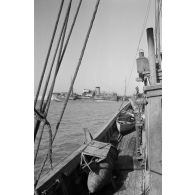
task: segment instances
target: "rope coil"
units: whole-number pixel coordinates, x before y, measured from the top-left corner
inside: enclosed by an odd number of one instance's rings
[[[43,128],[43,130],[45,126],[47,127],[49,135],[49,150],[48,155],[49,153],[49,159],[51,168],[53,168],[52,165],[52,133],[51,126],[48,120],[46,119],[45,114],[42,114],[35,109],[35,118],[41,122],[44,123]],[[36,160],[40,144],[40,142],[39,140],[35,156],[35,158],[34,162],[36,162]],[[42,138],[42,135],[41,136]]]

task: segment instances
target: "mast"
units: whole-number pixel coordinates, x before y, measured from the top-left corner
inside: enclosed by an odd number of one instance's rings
[[[161,54],[160,49],[161,51],[160,46],[161,48],[160,41],[160,29],[161,23],[160,19],[161,9],[161,5],[162,1],[160,0],[156,0],[155,3],[155,34],[156,50],[156,54],[157,62],[159,65],[159,69],[161,66]]]
[[[125,91],[124,96],[124,100],[126,100],[126,77],[125,79]]]
[[[71,96],[75,95],[74,94],[74,88],[72,86]],[[71,79],[70,82],[71,80],[70,85],[72,81],[72,77],[71,75]]]
[[[158,16],[158,10],[157,12],[158,8],[158,4],[157,1],[159,0],[155,0],[155,43],[159,42],[158,41],[157,31],[157,27],[158,21],[157,22]],[[157,45],[156,43],[155,53],[157,58],[157,52],[158,48],[157,50]]]

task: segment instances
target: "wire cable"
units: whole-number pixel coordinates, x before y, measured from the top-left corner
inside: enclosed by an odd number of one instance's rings
[[[50,86],[50,91],[48,95],[46,103],[44,104],[42,110],[46,118],[47,116],[47,114],[49,107],[52,94],[52,91],[55,83],[56,75],[57,77],[59,63],[58,64],[57,62],[56,69],[52,83],[51,88]],[[65,27],[63,33],[62,41],[61,41],[62,43],[64,38],[63,37],[65,36],[65,32],[67,27],[68,18],[69,16],[70,8],[72,0],[70,0],[69,5],[67,9],[66,14],[63,25],[62,30],[65,24]],[[34,129],[34,142],[40,125],[40,121],[37,121]],[[48,108],[47,111],[45,111],[47,106],[48,104]],[[58,63],[59,61],[59,60],[58,58]]]
[[[71,7],[72,0],[70,0],[67,10],[66,14],[62,28],[62,33],[61,46],[59,50],[58,61],[57,66],[56,64],[56,69],[55,73],[50,90],[49,94],[48,95],[46,103],[45,103],[43,108],[42,111],[44,114],[45,119],[46,119],[48,112],[51,101],[51,97],[52,95],[53,89],[55,82],[56,78],[59,68],[58,69],[59,63],[59,61],[61,54],[63,44],[66,31],[69,15]],[[36,161],[37,155],[39,150],[40,144],[42,137],[43,133],[46,123],[44,122],[42,127],[40,136],[39,138],[37,147],[35,155],[34,164]],[[40,124],[40,121],[38,120],[35,128],[37,128],[36,131],[37,132],[39,128]]]
[[[96,3],[92,18],[90,22],[90,25],[87,33],[85,39],[84,43],[79,59],[74,75],[72,80],[71,83],[66,99],[64,103],[62,111],[60,115],[60,117],[56,126],[56,132],[54,134],[54,138],[57,133],[59,126],[65,110],[67,105],[68,100],[72,90],[75,80],[77,76],[77,74],[79,70],[86,47],[89,37],[96,15],[98,8],[100,0],[97,0]]]
[[[133,69],[135,65],[135,61],[137,56],[138,50],[139,52],[139,47],[142,39],[146,24],[147,24],[147,21],[149,14],[151,4],[151,0],[149,0],[147,6],[146,13],[143,24],[142,29],[139,40],[137,48],[135,55],[135,57],[133,59],[132,63],[133,65],[131,69],[127,84],[128,87],[130,80],[133,70]],[[123,100],[119,107],[119,111],[120,110],[124,103],[124,102]]]
[[[135,65],[135,61],[137,56],[137,54],[139,50],[139,48],[143,35],[147,22],[149,14],[151,4],[151,0],[149,0],[147,6],[146,13],[143,24],[142,29],[139,40],[137,48],[134,59],[133,58],[133,63],[132,63],[133,65],[131,69],[131,70],[127,84],[127,86],[129,85],[132,73]]]
[[[65,25],[68,23],[64,23],[63,28],[62,27],[61,31],[58,41],[54,54],[50,68],[47,79],[45,85],[41,101],[40,105],[40,109],[43,113],[44,112],[43,107],[43,105],[47,89],[51,76],[52,71],[56,57],[57,53],[59,50],[58,50],[60,45],[61,39],[62,41],[62,36],[64,31]]]
[[[98,8],[100,0],[97,0],[95,8],[93,14],[90,24],[85,40],[81,53],[78,64],[77,65],[74,76],[69,89],[68,94],[65,101],[60,117],[58,123],[57,123],[55,132],[52,139],[52,145],[55,139],[55,137],[58,131],[59,126],[65,110],[66,108],[67,103],[71,92],[72,90],[73,85],[77,75],[79,68],[81,64],[82,60],[85,50],[89,37],[95,18]],[[49,153],[50,152],[48,152],[45,157],[44,159],[41,167],[37,178],[35,182],[35,188],[37,184],[43,170],[43,168],[47,160]]]
[[[60,60],[62,50],[65,36],[66,31],[69,17],[72,1],[73,0],[70,0],[66,16],[64,22],[66,24],[65,27],[63,34],[61,43],[58,55],[57,63],[53,79],[50,89],[49,93],[47,97],[46,103],[43,106],[43,110],[46,110],[46,114],[48,111],[50,106],[51,100],[52,95],[56,80],[59,70],[61,65]]]
[[[71,25],[70,30],[68,34],[67,39],[65,44],[60,58],[60,62],[58,63],[61,63],[66,50],[68,44],[71,36],[72,32],[73,29],[78,15],[82,1],[83,0],[80,0],[76,10],[76,13],[75,13],[73,21]],[[56,45],[58,45],[55,53],[53,59],[49,75],[48,77],[49,78],[50,77],[52,68],[55,60],[55,56],[56,56],[59,45],[59,43]],[[43,99],[44,99],[46,91],[44,91],[43,96],[44,96]],[[47,84],[45,85],[48,85],[49,79],[47,80]]]
[[[34,104],[34,108],[36,105],[37,101],[40,91],[43,79],[47,65],[47,64],[50,54],[54,39],[56,32],[60,17],[64,2],[64,0],[62,0],[61,3],[57,18],[54,29],[50,43],[46,58],[43,69],[39,84],[35,99]]]

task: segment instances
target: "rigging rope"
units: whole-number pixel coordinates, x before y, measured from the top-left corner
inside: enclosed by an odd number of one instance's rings
[[[132,63],[133,65],[131,69],[130,75],[127,83],[127,87],[129,85],[130,79],[133,71],[134,65],[135,67],[135,62],[137,55],[137,54],[139,50],[139,48],[143,35],[147,21],[149,13],[151,2],[151,0],[149,0],[147,6],[146,13],[143,24],[142,29],[139,40],[135,56],[135,58],[134,58]],[[119,110],[120,110],[124,103],[124,102],[123,100],[120,106],[119,105]]]
[[[64,103],[62,111],[58,122],[56,126],[56,131],[55,131],[53,139],[55,139],[55,137],[57,133],[59,126],[65,110],[67,105],[68,100],[70,96],[74,83],[77,76],[77,74],[79,70],[86,47],[89,37],[91,31],[95,18],[98,8],[100,0],[97,0],[96,3],[92,18],[90,22],[90,25],[87,33],[85,39],[84,43],[79,59],[74,75],[72,80],[71,83],[66,99]]]
[[[65,101],[60,117],[58,122],[56,126],[55,132],[52,139],[51,143],[51,147],[53,143],[56,135],[58,131],[60,123],[67,105],[67,103],[71,93],[75,80],[81,64],[89,37],[97,11],[99,4],[100,0],[97,0],[95,8],[92,19],[90,23],[90,26],[87,33],[85,40],[77,66],[69,89],[68,94]],[[56,77],[60,67],[63,57],[65,51],[68,43],[66,44],[65,45],[63,50],[62,51],[64,37],[65,35],[65,29],[62,38],[61,45],[58,58],[58,62],[56,67],[56,71],[54,77],[54,79],[52,85],[50,89],[50,92],[48,96],[46,104],[45,103],[43,109],[44,111],[47,107],[47,113],[48,111],[51,100],[51,97],[53,90],[55,82]],[[50,151],[48,151],[47,155],[46,155],[41,168],[37,179],[35,183],[35,187],[36,186],[41,175],[43,168],[50,153]],[[136,57],[139,49],[139,46],[144,32],[142,31],[138,46],[136,53]],[[149,8],[148,9],[147,17],[145,18],[144,27],[143,31],[145,29],[145,26],[147,21],[149,10]],[[151,0],[149,0],[148,4],[148,8],[149,6],[149,2],[150,4]],[[68,12],[67,23],[68,21],[69,14]],[[131,72],[130,76],[131,78],[132,70]],[[70,36],[67,40],[69,41]],[[129,84],[130,79],[130,77],[128,82]],[[72,0],[69,1],[72,2]],[[37,100],[37,99],[38,98],[34,99]],[[133,66],[132,69],[133,71]],[[70,12],[70,9],[69,10]]]
[[[56,57],[59,47],[60,43],[62,39],[63,31],[64,33],[65,25],[68,23],[64,23],[63,28],[62,27],[61,31],[58,41],[54,55],[52,61],[49,72],[46,82],[42,97],[40,105],[40,111],[41,109],[44,113],[43,106],[43,105],[46,93],[50,78],[51,78],[51,74],[54,64]]]
[[[128,86],[130,81],[134,66],[135,66],[135,63],[138,51],[139,51],[139,48],[143,35],[147,22],[149,14],[151,4],[151,0],[148,0],[147,9],[146,8],[146,13],[143,24],[142,29],[139,40],[137,48],[135,55],[135,56],[132,63],[133,65],[131,69],[130,75],[128,81],[127,86]]]
[[[79,12],[82,1],[83,0],[80,0],[80,1],[77,7],[76,12],[74,16],[73,22],[72,22],[70,30],[68,35],[67,38],[63,51],[63,54],[62,53],[60,62],[61,63],[63,55],[65,52],[67,46],[72,33],[72,31],[76,22],[77,17]],[[34,162],[35,164],[37,156],[40,144],[40,140],[41,141],[44,129],[44,124],[41,130],[41,133],[37,148],[36,150]],[[54,56],[55,58],[56,53]],[[58,45],[57,47],[59,47]],[[53,60],[54,62],[54,59]],[[53,62],[52,63],[53,65]]]
[[[65,52],[68,44],[69,42],[70,36],[71,38],[72,31],[74,27],[78,14],[78,12],[79,12],[82,1],[83,0],[80,0],[80,1],[76,10],[76,11],[73,21],[71,25],[70,30],[68,34],[66,42],[64,47],[62,53],[60,60],[60,64],[61,63]],[[55,59],[58,49],[62,34],[62,31],[57,45],[57,46],[53,59],[50,70],[46,84],[45,89],[43,93],[43,99],[42,97],[43,101],[46,93],[46,90],[48,85],[51,73]],[[41,107],[43,110],[42,106],[41,104]]]
[[[56,77],[57,76],[59,63],[58,63],[57,62],[55,74],[52,82],[52,87],[51,85],[50,91],[48,95],[47,100],[43,107],[41,111],[46,114],[47,117],[47,114],[49,107],[52,95],[53,88],[55,83]],[[65,36],[65,34],[67,26],[68,19],[70,10],[70,8],[72,0],[70,0],[69,5],[67,9],[66,14],[63,25],[64,27],[65,25],[64,30],[63,32],[63,28],[62,26],[63,35],[61,36]],[[35,126],[34,135],[34,141],[36,137],[36,135],[37,133],[40,125],[40,121],[37,121],[37,122]],[[48,105],[48,108],[46,112],[45,109],[46,111],[46,106]],[[58,62],[59,62],[59,58],[58,57]],[[62,39],[61,42],[63,41]],[[62,38],[63,40],[63,37]],[[44,102],[44,99],[43,100]]]
[[[61,51],[61,55],[59,59],[58,60],[59,65],[58,68],[57,73],[59,69],[64,55],[70,39],[72,32],[73,29],[78,15],[78,11],[79,12],[82,1],[83,0],[80,0],[80,1],[77,8],[73,21],[68,35],[67,38],[67,39],[62,52]]]
[[[56,75],[54,75],[54,76],[51,88],[50,87],[50,91],[48,95],[47,100],[42,110],[42,111],[44,114],[45,118],[46,118],[48,113],[50,102],[51,104],[51,98],[53,90],[53,87],[56,79],[57,73],[59,69],[58,70],[59,62],[56,66]],[[61,55],[61,54],[63,43],[66,31],[68,19],[70,11],[72,0],[70,0],[68,8],[66,14],[62,28],[62,33],[61,46],[59,52],[58,61],[58,63]],[[45,125],[45,122],[42,127],[40,137],[38,143],[37,149],[36,150],[34,162],[36,162],[37,155],[39,150],[40,144],[42,137]],[[38,120],[37,124],[38,126],[40,125],[40,121]],[[36,127],[37,129],[37,126]]]
[[[70,30],[68,35],[67,40],[63,49],[61,57],[60,62],[61,63],[66,50],[68,44],[72,33],[72,31],[74,27],[78,14],[78,12],[79,12],[82,1],[83,0],[80,0],[80,1],[78,5],[77,10],[72,23]]]
[[[55,83],[58,73],[61,63],[60,62],[60,58],[63,46],[63,44],[64,40],[67,27],[67,25],[69,17],[72,1],[73,0],[70,0],[69,5],[68,7],[66,16],[64,22],[66,24],[65,27],[62,37],[61,43],[58,55],[57,63],[53,79],[50,89],[47,99],[46,103],[44,104],[43,109],[44,110],[46,109],[47,111],[47,113],[50,105],[50,104],[53,91]]]
[[[161,51],[160,53],[161,49],[161,41],[160,37],[161,31],[160,33],[161,27],[160,29],[161,21],[160,20],[161,16],[162,2],[162,0],[159,0],[158,5],[158,21],[157,25],[158,35],[158,44],[157,42],[158,46],[158,52],[157,50],[158,54],[158,59],[159,67],[161,67],[161,59],[162,61],[161,56]]]
[[[130,81],[134,66],[135,66],[135,63],[138,51],[139,51],[139,48],[143,35],[147,22],[149,14],[151,4],[151,0],[148,0],[147,9],[146,8],[146,13],[143,24],[142,29],[139,40],[137,48],[135,55],[135,58],[133,60],[133,65],[131,69],[130,75],[129,77],[127,86],[128,86]],[[134,186],[134,193],[135,195],[135,191],[137,184],[136,180],[138,179],[135,179],[135,182],[133,186]],[[137,176],[137,172],[135,172],[135,178],[137,178],[138,174]]]
[[[49,145],[47,154],[47,158],[49,155],[50,164],[51,168],[53,168],[52,165],[52,132],[51,127],[52,126],[48,125],[49,140]],[[44,166],[41,166],[40,170],[39,168],[39,172],[36,180],[34,186],[36,187],[37,184],[39,180],[43,170]],[[47,160],[48,159],[44,159],[43,163],[41,164],[44,164],[45,166],[45,164]]]
[[[43,125],[48,127],[49,137],[49,157],[51,166],[52,168],[52,133],[51,126],[47,119],[46,120],[45,116],[40,113],[35,109],[34,108],[35,117],[38,120],[44,123],[45,124]],[[38,145],[35,156],[34,163],[35,163],[39,148],[41,139],[42,137],[43,131],[41,131],[41,133]]]
[[[64,0],[62,0],[61,3],[57,18],[54,29],[50,43],[46,58],[43,69],[39,84],[37,92],[34,103],[34,108],[36,105],[37,101],[40,91],[40,90],[42,83],[45,72],[47,65],[47,64],[51,50],[53,43],[57,28],[59,21],[59,20],[63,6],[64,2]]]
[[[85,39],[84,43],[79,60],[79,61],[76,68],[71,84],[69,89],[68,94],[65,101],[61,114],[61,115],[58,122],[56,126],[56,129],[52,140],[52,144],[53,144],[55,137],[58,131],[59,126],[65,110],[66,108],[67,103],[72,90],[72,88],[74,84],[74,82],[76,78],[79,68],[81,64],[82,60],[85,50],[89,37],[95,18],[99,4],[100,0],[97,0],[93,14],[92,19],[91,19],[89,28]],[[35,187],[37,184],[39,179],[42,172],[44,166],[47,160],[49,152],[48,152],[45,157],[44,162],[43,160],[42,166],[39,173],[38,177],[35,182]]]
[[[160,68],[161,66],[161,62],[160,47],[161,47],[160,44],[160,17],[162,5],[162,1],[160,0],[156,0],[155,3],[155,40],[156,44],[155,51],[156,58],[159,65]]]

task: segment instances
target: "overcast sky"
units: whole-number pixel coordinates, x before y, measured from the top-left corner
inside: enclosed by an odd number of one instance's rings
[[[75,92],[81,93],[84,88],[94,89],[97,85],[101,87],[101,91],[116,92],[121,95],[124,94],[125,82],[125,78],[127,81],[127,95],[131,94],[135,91],[135,87],[139,85],[135,80],[137,76],[135,63],[134,59],[146,12],[148,0],[101,0],[99,6],[95,21],[88,42],[83,59],[74,87]],[[34,7],[35,16],[34,21],[35,60],[35,70],[34,74],[35,82],[35,91],[36,91],[42,70],[51,37],[61,0],[35,0]],[[83,0],[76,24],[60,69],[54,92],[55,91],[67,91],[70,84],[71,77],[78,62],[81,50],[94,8],[96,0]],[[154,0],[152,0],[150,11],[146,27],[154,27]],[[79,0],[73,0],[70,18],[69,27],[78,4]],[[146,56],[147,54],[147,49],[146,34],[144,31],[144,35],[139,48],[144,49]],[[65,0],[63,15],[64,15],[69,0]],[[132,69],[134,65],[132,74],[129,81],[130,73]]]

